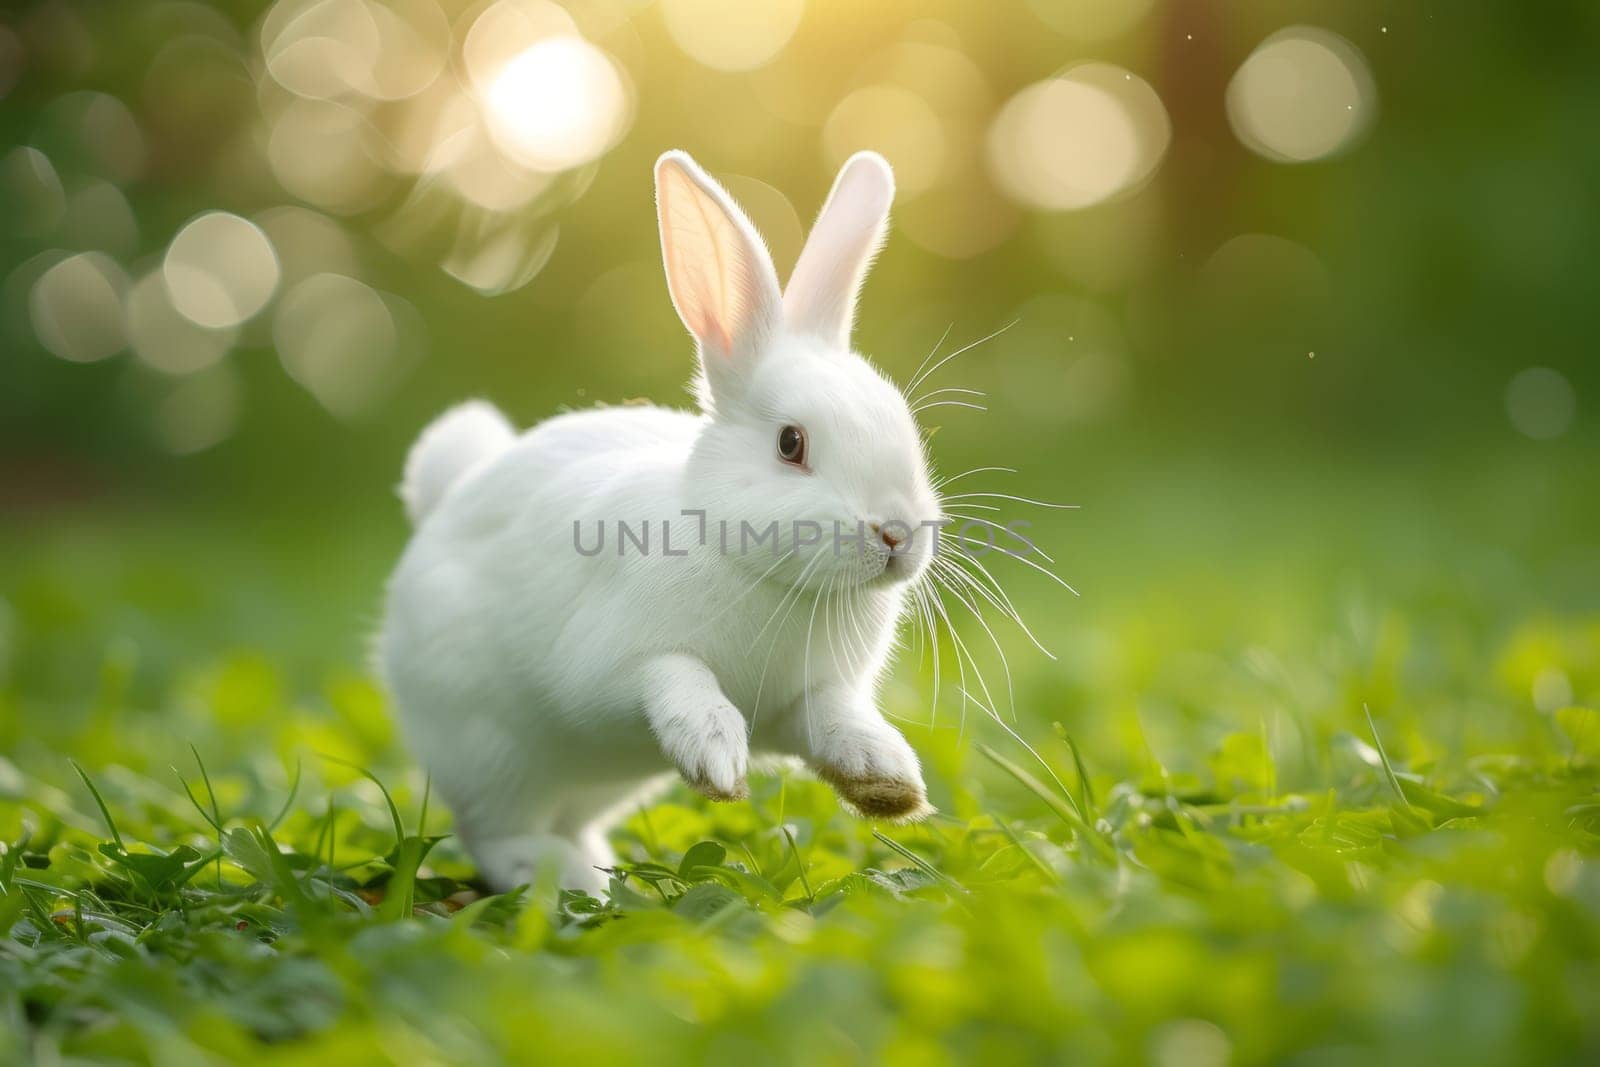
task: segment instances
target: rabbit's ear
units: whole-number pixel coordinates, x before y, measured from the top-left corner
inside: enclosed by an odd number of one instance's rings
[[[703,370],[713,395],[725,398],[782,323],[782,306],[775,271],[765,245],[740,208],[687,154],[673,150],[661,156],[655,167],[656,193],[665,271],[672,301],[683,323],[699,342]]]
[[[842,348],[849,348],[856,301],[871,263],[883,241],[894,190],[893,172],[882,156],[866,151],[853,155],[840,170],[829,197],[805,244],[784,294],[784,314],[791,330],[817,335]]]

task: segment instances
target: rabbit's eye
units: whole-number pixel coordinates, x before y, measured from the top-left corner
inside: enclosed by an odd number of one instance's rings
[[[783,461],[798,466],[804,466],[806,461],[806,433],[801,427],[790,424],[782,427],[779,432],[777,446],[778,454]]]

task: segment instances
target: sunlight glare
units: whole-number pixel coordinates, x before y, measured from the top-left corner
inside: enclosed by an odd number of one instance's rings
[[[559,171],[593,161],[611,147],[622,128],[628,100],[618,70],[603,52],[576,36],[558,36],[539,41],[508,62],[491,83],[485,99],[490,131],[501,148],[524,165],[543,171]]]

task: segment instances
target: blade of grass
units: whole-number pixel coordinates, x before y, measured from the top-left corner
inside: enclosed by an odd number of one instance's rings
[[[996,824],[1012,844],[1019,849],[1050,882],[1059,884],[1060,879],[1059,875],[1030,850],[1007,822],[997,814],[993,816]]]
[[[275,830],[290,811],[298,792],[301,782],[303,765],[301,760],[297,758],[294,776],[287,797],[277,814],[268,824],[268,830]]]
[[[963,894],[969,892],[952,878],[940,871],[927,860],[905,846],[882,833],[875,828],[872,835],[881,843],[942,884]]]
[[[420,808],[418,837],[426,837],[426,827],[431,791],[431,773],[425,776],[425,786]]]
[[[325,759],[353,770],[374,783],[379,789],[385,801],[391,816],[397,847],[406,837],[401,817],[397,806],[385,785],[373,772],[357,764],[326,753],[318,753]]]
[[[223,822],[215,791],[206,767],[196,747],[191,743],[189,747],[199,769],[207,790],[211,805],[213,817],[212,824],[220,829]]]
[[[1392,766],[1375,725],[1371,711],[1367,704],[1363,701],[1363,709],[1384,771],[1388,782],[1404,810],[1411,812],[1411,805]]]
[[[1098,805],[1086,766],[1076,742],[1060,723],[1053,724],[1058,736],[1069,746],[1080,787],[1081,797],[1078,807],[1086,822],[1091,821],[1097,817]]]
[[[31,840],[32,828],[24,825],[21,836],[17,842],[6,846],[6,851],[0,855],[0,893],[9,894],[13,877],[21,858],[21,854]]]
[[[328,873],[327,887],[328,891],[328,905],[330,913],[335,910],[336,896],[333,878],[336,869],[335,865],[336,847],[336,820],[337,816],[336,799],[330,792],[327,819],[328,833],[327,837],[328,851],[327,865]]]
[[[174,766],[169,765],[182,786],[189,800],[205,822],[220,834],[222,830],[222,826],[213,816],[198,800],[194,794],[190,785],[179,770]]]
[[[126,852],[126,848],[113,818],[101,794],[83,768],[74,760],[68,759],[70,764],[88,788],[100,811],[113,840],[118,848]]]
[[[1051,811],[1088,844],[1102,859],[1115,860],[1115,851],[1103,837],[1089,826],[1073,807],[1069,806],[1062,798],[1025,770],[986,744],[980,743],[976,746],[978,751],[1042,800]]]
[[[787,825],[779,825],[789,845],[797,866],[798,876],[809,902],[815,902],[815,895],[810,884],[806,871],[806,865],[798,851],[797,844],[791,831]]]

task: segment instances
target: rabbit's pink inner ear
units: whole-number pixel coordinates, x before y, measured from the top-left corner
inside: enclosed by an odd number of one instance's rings
[[[709,178],[694,172],[688,160],[669,153],[657,166],[657,190],[663,255],[670,294],[683,322],[704,348],[713,349],[723,358],[732,358],[739,344],[765,331],[762,317],[775,314],[778,289],[763,247],[736,215],[737,209],[716,192]]]

